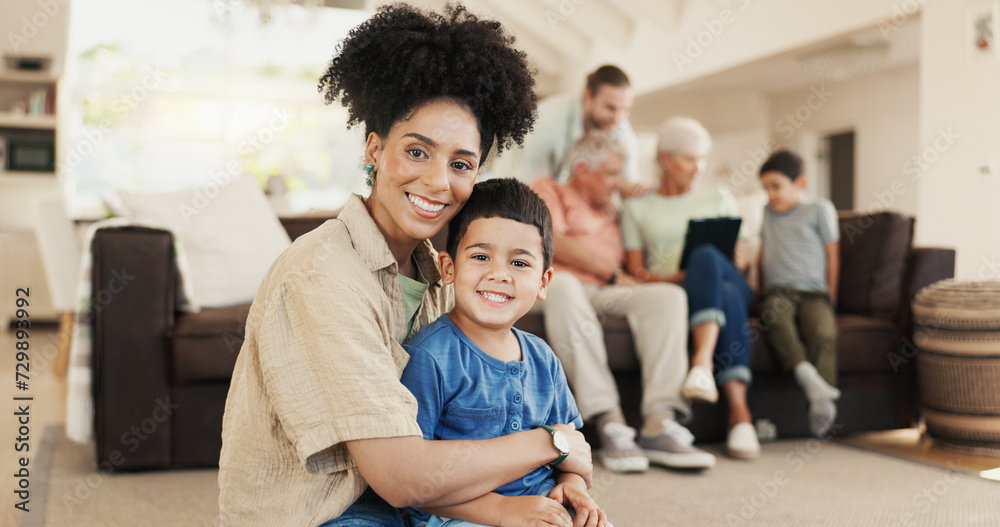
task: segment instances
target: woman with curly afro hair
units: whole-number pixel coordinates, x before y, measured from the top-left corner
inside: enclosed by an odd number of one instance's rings
[[[328,104],[337,100],[349,110],[349,126],[362,125],[366,133],[363,173],[372,189],[369,198],[353,195],[337,217],[299,239],[275,261],[262,282],[247,319],[245,340],[235,367],[225,409],[219,479],[221,525],[403,525],[393,507],[454,505],[477,498],[560,457],[549,432],[539,429],[479,441],[429,441],[422,439],[414,398],[398,379],[408,357],[400,343],[451,308],[452,292],[442,284],[430,238],[448,223],[469,197],[478,173],[494,145],[500,152],[522,142],[535,120],[534,80],[525,57],[498,22],[481,19],[459,6],[449,6],[442,14],[426,13],[400,3],[379,9],[373,17],[352,30],[338,48],[318,86]],[[559,427],[570,439],[572,453],[559,468],[592,479],[590,451],[582,436],[570,426]],[[569,525],[560,518],[552,524]]]

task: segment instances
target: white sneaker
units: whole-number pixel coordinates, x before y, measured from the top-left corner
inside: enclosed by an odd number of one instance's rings
[[[711,370],[707,367],[698,365],[691,368],[682,386],[682,396],[689,400],[699,400],[711,403],[717,402],[719,394]]]
[[[635,442],[636,430],[628,426],[615,421],[607,422],[599,432],[602,447],[598,453],[602,463],[608,470],[615,472],[643,472],[648,469],[649,461]]]
[[[761,448],[756,433],[754,426],[748,422],[741,422],[729,430],[726,448],[730,456],[741,459],[753,459],[759,457]]]

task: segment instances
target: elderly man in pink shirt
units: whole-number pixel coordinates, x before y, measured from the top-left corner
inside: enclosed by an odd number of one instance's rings
[[[617,212],[611,198],[620,186],[623,163],[622,147],[609,135],[591,132],[576,143],[570,156],[571,178],[563,185],[548,177],[537,178],[532,186],[550,209],[554,231],[554,275],[550,283],[547,299],[533,308],[543,311],[548,342],[562,363],[583,419],[596,424],[601,442],[599,456],[607,469],[619,472],[643,472],[651,462],[674,468],[709,468],[715,465],[715,457],[693,446],[693,435],[676,420],[690,415],[690,405],[680,394],[688,366],[687,341],[687,301],[682,287],[667,283],[644,283],[622,270],[625,256]],[[632,332],[642,373],[642,405],[643,425],[639,434],[625,422],[615,381],[608,366],[599,314],[625,316]]]

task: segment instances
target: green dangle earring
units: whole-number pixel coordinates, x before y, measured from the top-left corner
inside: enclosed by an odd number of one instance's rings
[[[374,164],[369,164],[364,167],[364,171],[366,172],[366,176],[365,183],[369,188],[373,187],[373,175],[372,173],[374,169]]]

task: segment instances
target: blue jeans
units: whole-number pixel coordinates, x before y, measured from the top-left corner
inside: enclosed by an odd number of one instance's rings
[[[487,527],[474,523],[460,520],[450,519],[432,515],[426,522],[420,521],[412,517],[408,520],[411,527]],[[545,496],[549,495],[556,485],[555,478],[549,478],[540,484],[538,495]]]
[[[326,522],[318,527],[404,527],[404,524],[398,512],[369,487],[348,509],[337,518]]]
[[[753,293],[746,281],[729,260],[712,245],[701,245],[693,251],[686,269],[687,274],[684,286],[688,298],[689,312],[689,327],[693,329],[706,322],[718,322],[720,330],[713,357],[714,370],[716,374],[716,382],[721,385],[732,380],[739,380],[749,385],[751,379],[750,362],[751,345],[749,335],[748,316],[753,300]]]

